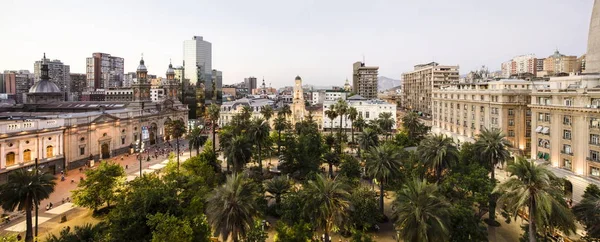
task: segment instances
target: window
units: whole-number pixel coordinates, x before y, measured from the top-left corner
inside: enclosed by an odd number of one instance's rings
[[[509,130],[508,132],[508,136],[511,137],[515,137],[515,134],[513,130]]]
[[[31,157],[31,151],[30,149],[26,149],[25,151],[24,149],[23,156],[23,160],[24,162],[28,162],[32,160]]]
[[[526,116],[531,116],[531,110],[528,109],[526,112]]]
[[[46,151],[46,158],[50,158],[54,156],[53,151],[53,146],[49,145],[51,146],[47,146]]]
[[[570,98],[565,98],[564,101],[564,105],[569,107],[573,105],[572,104],[573,100]]]
[[[600,145],[600,135],[594,134],[590,134],[590,144],[596,145]]]
[[[82,148],[81,146],[79,150],[80,152],[79,151],[80,155],[85,155],[85,147],[83,146]]]
[[[567,159],[563,159],[563,168],[568,170],[572,170],[572,164],[571,160]]]
[[[514,126],[514,119],[509,119],[508,122],[509,127],[510,126]]]
[[[596,162],[600,161],[600,152],[594,150],[590,150],[589,153],[589,155],[588,159],[592,161],[596,161]]]
[[[546,122],[550,122],[551,117],[549,113],[545,113],[544,116],[544,121]]]
[[[370,116],[368,111],[366,112],[365,113],[365,117],[368,119]]]
[[[544,114],[543,113],[539,113],[538,121],[543,121],[544,119]]]
[[[572,155],[573,154],[572,151],[571,146],[567,144],[564,144],[563,146],[563,150],[562,150],[564,154],[568,154]]]
[[[514,116],[514,109],[508,109],[508,115],[510,116]]]
[[[571,131],[569,130],[563,130],[563,139],[571,140]]]
[[[590,128],[600,128],[600,123],[598,119],[594,118],[590,118]]]
[[[125,137],[122,137],[121,140],[121,144],[124,145],[125,143]]]
[[[12,166],[15,165],[15,154],[14,152],[10,152],[6,154],[6,167]]]
[[[567,125],[571,125],[571,123],[572,117],[569,115],[564,115],[563,118],[563,124]]]
[[[590,167],[590,174],[591,176],[600,177],[600,168],[594,167]]]

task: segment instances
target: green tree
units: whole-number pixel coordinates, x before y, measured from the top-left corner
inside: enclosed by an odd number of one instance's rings
[[[313,231],[309,223],[305,223],[301,221],[296,223],[295,222],[291,227],[279,221],[276,226],[276,231],[274,241],[277,242],[307,242],[312,241]]]
[[[562,196],[562,189],[560,189],[558,179],[553,173],[544,167],[528,161],[523,158],[519,158],[515,163],[508,165],[507,170],[512,175],[507,181],[497,186],[494,192],[501,192],[498,202],[506,207],[506,208],[516,219],[519,209],[528,209],[529,219],[529,241],[533,242],[537,241],[536,237],[539,227],[548,226],[554,223],[558,220],[567,221],[566,227],[558,227],[567,234],[575,231],[574,216],[568,208],[561,202]]]
[[[148,225],[153,227],[152,238],[152,242],[180,242],[193,241],[193,232],[191,227],[188,221],[169,214],[157,213],[153,215],[148,215]],[[208,241],[207,237],[204,241]]]
[[[179,139],[186,133],[186,129],[187,125],[181,120],[173,120],[175,121],[168,122],[165,128],[168,129],[164,132],[171,134],[176,139],[177,159],[177,166],[179,170],[179,158],[180,154],[179,147]]]
[[[278,116],[284,117],[287,121],[287,117],[291,115],[292,113],[291,109],[289,105],[285,104],[279,112],[278,111]]]
[[[310,215],[314,219],[313,223],[317,228],[322,229],[325,235],[325,241],[330,241],[329,235],[332,230],[342,225],[345,220],[347,219],[350,206],[348,189],[347,185],[335,179],[331,179],[326,177],[321,174],[317,174],[314,180],[309,180],[306,186],[305,191],[308,198],[311,198],[306,201],[305,209]]]
[[[72,191],[72,196],[75,204],[79,206],[91,208],[95,211],[106,203],[109,208],[112,201],[116,199],[117,193],[117,189],[124,184],[125,176],[125,172],[123,168],[120,164],[104,161],[95,169],[86,170],[86,179],[82,180],[78,185],[78,189]]]
[[[281,153],[281,132],[287,129],[291,126],[284,116],[278,116],[274,121],[274,129],[277,131],[278,135],[278,143],[277,141],[278,147],[278,153]]]
[[[287,193],[291,188],[291,184],[289,180],[286,176],[279,176],[274,178],[273,178],[264,182],[264,186],[266,191],[270,194],[269,198],[270,197],[275,199],[276,205],[279,205],[281,202],[281,196]]]
[[[73,230],[68,229],[64,229],[60,231],[59,236],[52,234],[47,235],[46,242],[85,242],[104,241],[104,231],[106,228],[106,222],[101,222],[94,225],[87,223],[81,226],[74,226]]]
[[[333,167],[334,165],[338,165],[340,162],[340,155],[338,155],[335,151],[329,150],[328,150],[323,153],[323,155],[322,160],[326,163],[328,164],[329,170],[329,175],[332,179],[333,177]]]
[[[448,228],[448,212],[449,204],[445,202],[443,197],[439,194],[437,185],[427,183],[426,181],[412,180],[405,184],[401,190],[396,195],[396,199],[393,201],[392,208],[393,219],[398,230],[400,238],[406,241],[444,241],[448,240],[449,233]]]
[[[400,169],[402,165],[402,153],[397,147],[390,143],[385,143],[382,145],[371,148],[366,156],[366,172],[372,177],[377,179],[380,183],[380,196],[379,200],[380,206],[380,212],[384,217],[384,195],[385,191],[384,186],[388,179],[399,175]]]
[[[584,225],[586,232],[587,236],[591,239],[600,239],[600,189],[595,184],[591,184],[586,187],[583,198],[579,203],[573,206],[573,212],[578,220]]]
[[[227,160],[229,167],[229,164],[233,165],[234,172],[240,172],[245,165],[245,164],[249,162],[251,158],[252,150],[251,152],[252,145],[247,137],[243,135],[238,135],[233,138],[228,146],[224,150],[225,156]]]
[[[418,148],[418,153],[420,153],[422,159],[427,167],[435,172],[438,184],[442,178],[442,174],[444,170],[449,168],[458,161],[458,157],[459,153],[452,138],[444,135],[435,134],[428,137],[422,141]]]
[[[358,187],[353,189],[349,199],[351,205],[351,209],[349,215],[349,219],[350,225],[353,229],[365,231],[371,229],[375,225],[376,225],[381,216],[375,197],[376,197],[376,193],[365,187]]]
[[[270,120],[274,113],[274,112],[273,108],[269,105],[267,105],[262,107],[260,112],[265,120],[266,120],[268,124]]]
[[[354,132],[356,127],[355,124],[356,118],[357,120],[358,113],[357,109],[354,107],[349,107],[347,112],[348,118],[351,122],[351,140],[353,144],[354,142]]]
[[[213,144],[212,149],[213,147],[213,152],[216,152],[216,139],[215,141],[216,135],[216,129],[217,123],[219,119],[220,114],[220,110],[219,106],[213,103],[208,107],[207,112],[207,116],[211,123],[212,140]]]
[[[348,105],[345,100],[341,99],[338,99],[335,105],[335,109],[340,118],[340,123],[339,130],[340,136],[343,129],[345,130],[343,126],[343,121],[348,111]]]
[[[244,120],[250,120],[252,116],[252,108],[249,106],[243,106],[241,112],[241,119]]]
[[[261,151],[262,145],[264,145],[267,141],[269,139],[270,127],[267,120],[262,119],[258,118],[253,120],[249,130],[249,134],[252,140],[253,140],[257,147],[258,153],[258,158],[259,168],[262,174],[262,162]]]
[[[356,119],[356,121],[353,121],[353,124],[356,129],[360,132],[363,132],[364,129],[367,125],[366,121],[363,119],[362,115],[359,115]]]
[[[414,145],[413,140],[411,140],[407,133],[403,131],[395,135],[392,141],[395,144],[402,147],[407,147],[412,146]]]
[[[490,129],[484,129],[477,136],[475,144],[475,149],[481,160],[484,164],[483,165],[488,168],[491,174],[491,178],[492,186],[495,186],[496,182],[495,177],[495,167],[499,164],[503,164],[510,156],[508,149],[511,145],[509,141],[505,139],[505,137],[501,130],[497,128]],[[489,223],[495,223],[496,196],[492,193],[490,193],[489,200]]]
[[[360,178],[362,173],[361,169],[362,169],[361,165],[357,159],[353,156],[349,155],[343,155],[342,157],[342,161],[340,166],[339,175],[346,177],[350,179],[355,179]]]
[[[193,128],[190,133],[187,138],[188,138],[190,150],[190,155],[191,157],[192,149],[196,149],[196,155],[200,155],[200,147],[201,147],[206,143],[207,139],[207,137],[202,135],[202,130],[198,127]]]
[[[408,136],[417,144],[422,140],[429,131],[430,128],[419,121],[419,116],[414,112],[408,112],[402,119],[403,130],[408,133]]]
[[[333,126],[335,118],[337,118],[338,114],[335,109],[334,105],[331,105],[329,109],[325,111],[325,115],[329,118],[331,122],[330,129],[331,134],[333,134]]]
[[[390,136],[394,124],[394,120],[392,118],[392,113],[388,112],[384,112],[379,114],[378,123],[379,128],[385,132],[386,139]]]
[[[207,212],[208,220],[217,233],[226,241],[230,237],[235,241],[240,241],[244,239],[251,228],[257,215],[258,208],[255,199],[256,195],[249,185],[248,181],[241,175],[235,173],[227,177],[227,181],[221,186],[216,188],[207,201]]]
[[[56,184],[54,175],[37,171],[28,171],[24,169],[19,169],[9,173],[8,178],[9,182],[0,185],[0,204],[5,211],[13,211],[16,209],[20,211],[25,211],[26,219],[26,228],[25,241],[29,242],[33,241],[32,216],[33,208],[40,204],[42,200],[47,199],[54,190]]]
[[[263,226],[262,221],[255,221],[255,223],[252,227],[248,233],[246,237],[245,242],[265,242],[268,237],[268,236],[267,232],[263,229]]]
[[[379,138],[377,133],[374,129],[366,128],[360,135],[359,133],[358,140],[359,145],[358,154],[360,157],[361,153],[361,149],[368,152],[371,148],[377,146],[379,143]]]

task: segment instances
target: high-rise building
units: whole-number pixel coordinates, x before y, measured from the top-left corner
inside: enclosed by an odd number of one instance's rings
[[[595,0],[593,6],[592,14],[590,24],[588,37],[588,41],[587,52],[585,62],[585,71],[588,73],[600,73],[600,0]]]
[[[119,87],[123,86],[124,72],[124,58],[112,56],[110,54],[102,53],[93,53],[91,57],[86,58],[86,72],[88,84],[88,88],[92,90],[101,89],[107,89],[110,87]]]
[[[378,66],[365,66],[365,63],[361,62],[355,62],[353,65],[353,92],[367,99],[373,99],[377,98],[378,86]]]
[[[501,65],[501,77],[504,78],[509,78],[511,75],[512,63],[512,59],[511,61],[503,62]],[[543,62],[542,65],[543,67]]]
[[[24,94],[28,93],[30,88],[34,82],[34,74],[26,70],[21,70],[17,71],[4,71],[3,77],[4,79],[4,85],[5,93],[9,94],[10,97],[16,101],[16,103],[24,103],[25,99]]]
[[[245,86],[248,90],[252,90],[257,88],[257,78],[255,77],[247,77],[249,78],[244,78],[244,82]]]
[[[206,94],[205,93],[206,102],[204,102],[208,105],[212,103],[221,104],[222,102],[222,71],[214,70],[212,70],[212,80],[210,84],[205,86],[205,90]]]
[[[502,63],[501,67],[502,77],[505,78],[509,78],[510,76],[523,74],[527,73],[531,73],[535,76],[540,69],[543,69],[543,59],[537,59],[532,53],[527,55],[523,55],[517,56],[510,60],[506,62]]]
[[[136,78],[136,72],[128,72],[128,73],[124,75],[123,82],[123,83],[122,87],[127,88],[131,87],[131,85],[137,81]]]
[[[71,83],[71,88],[70,86],[71,93],[70,93],[72,97],[70,100],[77,101],[79,101],[82,93],[87,90],[87,87],[86,74],[71,73],[70,75]]]
[[[432,104],[432,90],[440,89],[444,85],[458,83],[459,79],[459,66],[442,66],[435,62],[431,62],[431,63],[416,65],[413,71],[402,74],[403,81],[403,85],[402,89],[404,93],[403,102],[404,108],[421,112],[423,115],[428,116],[432,114],[431,106]]]
[[[212,44],[204,40],[202,36],[195,36],[190,40],[184,40],[184,51],[183,55],[184,57],[185,79],[189,79],[189,83],[195,84],[199,81],[198,74],[198,70],[201,69],[204,76],[205,81],[211,81],[210,75],[212,75]]]
[[[56,84],[62,92],[69,93],[71,84],[70,83],[70,66],[64,64],[59,60],[53,60],[47,59],[44,52],[43,58],[39,61],[34,62],[34,73],[35,81],[37,82],[41,80],[41,68],[44,61],[48,64],[49,72],[50,81]]]
[[[554,53],[547,58],[544,59],[543,64],[543,70],[547,72],[547,73],[551,75],[561,73],[579,73],[581,70],[581,66],[577,66],[577,56],[567,56],[563,54],[562,55],[557,49]]]

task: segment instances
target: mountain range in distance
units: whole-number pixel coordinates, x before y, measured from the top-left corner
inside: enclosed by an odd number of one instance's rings
[[[378,76],[378,91],[384,91],[401,85],[403,81],[399,80],[390,78],[383,76]]]

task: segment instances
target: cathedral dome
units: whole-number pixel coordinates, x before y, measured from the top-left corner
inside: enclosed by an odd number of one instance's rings
[[[174,75],[175,73],[174,68],[173,70],[172,64],[169,64],[169,66],[166,72],[166,75]]]
[[[144,66],[144,62],[143,57],[140,61],[140,65],[138,66],[137,71],[147,71],[147,69],[145,65]]]
[[[301,80],[301,78],[298,74],[298,76],[296,76],[295,80]]]
[[[61,92],[58,86],[54,83],[48,80],[44,80],[42,79],[36,83],[29,89],[29,93],[59,93]]]

